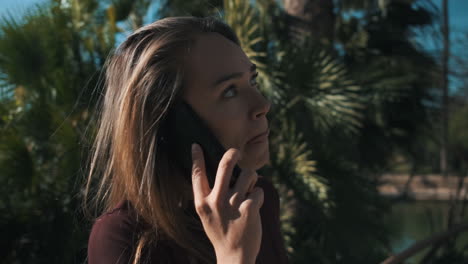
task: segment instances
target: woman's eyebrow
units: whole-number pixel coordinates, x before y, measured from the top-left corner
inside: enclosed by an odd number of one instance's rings
[[[222,77],[221,77],[214,82],[213,87],[216,87],[222,83],[232,79],[236,79],[241,77],[244,73],[242,72],[234,72],[236,73],[231,73]],[[250,72],[254,72],[256,70],[256,66],[255,64],[251,64],[250,68]]]

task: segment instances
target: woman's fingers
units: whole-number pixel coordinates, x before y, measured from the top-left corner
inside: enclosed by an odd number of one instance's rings
[[[241,203],[239,208],[241,211],[248,210],[254,210],[258,211],[262,206],[264,201],[264,193],[262,188],[260,187],[255,187],[247,196],[245,200]]]
[[[195,202],[195,209],[201,220],[203,227],[215,250],[217,257],[219,256],[223,264],[227,261],[224,258],[232,260],[238,257],[253,263],[258,254],[261,242],[262,232],[262,227],[260,213],[260,208],[263,203],[263,190],[260,188],[252,188],[258,176],[255,171],[249,170],[242,172],[235,186],[230,191],[229,186],[234,167],[240,158],[240,152],[235,149],[229,149],[223,156],[219,164],[214,185],[212,190],[210,190],[206,174],[203,154],[200,146],[194,145],[192,152],[193,162],[192,178]],[[233,203],[229,204],[231,199],[238,200]]]
[[[234,167],[240,158],[240,152],[235,149],[229,149],[223,156],[219,164],[213,189],[212,191],[209,186],[206,174],[205,163],[202,148],[197,144],[193,144],[192,149],[192,183],[195,203],[199,205],[203,203],[203,199],[212,193],[215,201],[222,201],[228,192],[230,180],[232,176],[232,172]],[[258,178],[258,176],[255,170],[247,169],[243,169],[240,174],[232,191],[229,203],[235,207],[244,202],[254,205],[259,208],[263,202],[263,190],[260,188],[253,188]]]
[[[242,198],[243,197],[252,190],[258,178],[258,176],[255,170],[249,169],[242,169],[242,170],[235,184],[233,192],[239,192]]]
[[[192,146],[192,184],[194,195],[194,200],[197,201],[206,197],[210,193],[210,189],[207,178],[206,174],[205,163],[203,152],[201,148],[198,144],[194,143]]]
[[[215,197],[219,198],[225,195],[229,187],[230,178],[231,178],[234,166],[235,166],[240,158],[240,153],[238,150],[231,148],[224,154],[218,166],[215,182],[213,189],[214,195]]]

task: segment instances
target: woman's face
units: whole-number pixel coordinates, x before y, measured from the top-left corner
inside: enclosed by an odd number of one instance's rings
[[[255,65],[253,65],[239,46],[217,33],[206,33],[198,36],[188,59],[188,70],[183,97],[206,123],[225,148],[235,148],[241,151],[242,160],[238,163],[241,168],[259,169],[269,161],[268,124],[266,116],[270,108],[270,104],[259,91],[256,82],[256,76]]]

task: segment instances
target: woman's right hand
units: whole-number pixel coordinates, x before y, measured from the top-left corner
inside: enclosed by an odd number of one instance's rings
[[[258,187],[253,188],[257,180],[258,176],[254,170],[242,170],[234,186],[230,189],[229,184],[233,168],[240,158],[240,152],[235,149],[229,149],[224,155],[219,164],[213,189],[209,187],[205,169],[205,163],[202,148],[198,145],[193,143],[192,150],[192,159],[193,163],[192,172],[192,183],[193,187],[195,208],[201,220],[203,227],[215,250],[218,263],[255,263],[258,254],[260,249],[262,233],[261,219],[259,211],[263,203],[263,190]]]

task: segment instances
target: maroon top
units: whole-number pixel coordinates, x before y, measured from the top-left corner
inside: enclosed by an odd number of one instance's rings
[[[128,203],[123,203],[112,211],[108,212],[97,218],[92,228],[88,244],[88,264],[128,264],[132,262],[134,251],[139,232],[141,228],[138,223],[131,207]],[[286,253],[280,230],[279,211],[279,197],[277,191],[271,183],[263,177],[259,177],[256,186],[263,188],[264,192],[264,203],[260,210],[262,225],[262,239],[260,251],[256,261],[257,264],[263,264],[288,263]],[[156,243],[156,246],[150,249],[150,263],[187,263],[187,259],[180,255],[185,251],[176,249],[179,247],[170,241],[164,241],[164,243]]]

